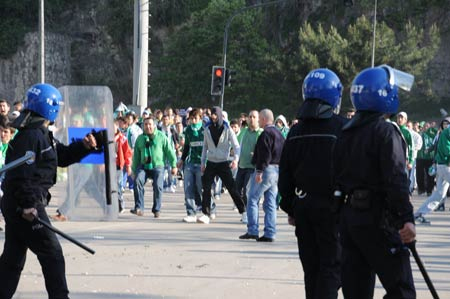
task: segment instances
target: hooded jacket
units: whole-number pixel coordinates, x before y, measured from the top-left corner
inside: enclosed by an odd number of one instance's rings
[[[223,120],[222,111],[219,107],[213,107],[212,114],[216,114],[218,118],[216,123],[211,121],[206,124],[204,134],[204,144],[202,153],[201,164],[202,166],[206,166],[206,161],[209,161],[217,163],[228,161],[229,160],[231,147],[234,151],[233,160],[238,161],[240,153],[240,146],[234,133],[229,126],[227,122]]]

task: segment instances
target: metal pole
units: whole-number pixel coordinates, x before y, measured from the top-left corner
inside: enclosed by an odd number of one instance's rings
[[[39,79],[40,83],[44,83],[45,81],[45,41],[44,20],[44,0],[40,0],[39,17],[39,33],[40,39],[39,60],[39,72],[40,76]]]
[[[429,276],[417,252],[416,247],[416,241],[411,242],[413,243],[406,244],[407,246],[410,250],[420,270],[429,289],[432,295],[433,299],[439,299],[439,297]]]
[[[41,219],[38,216],[35,218],[38,223],[44,226],[48,229],[59,235],[76,245],[93,255],[95,254],[95,251],[87,246],[68,235],[52,226],[51,224]]]
[[[376,34],[376,30],[377,8],[377,0],[375,0],[374,11],[373,31],[373,38],[372,55],[371,66],[374,67],[375,53]]]
[[[28,162],[30,162],[34,161],[35,157],[35,153],[31,151],[27,151],[24,156],[13,161],[9,163],[4,165],[0,170],[0,174],[15,168]]]
[[[277,1],[273,1],[265,3],[257,4],[251,6],[247,6],[237,10],[233,12],[233,13],[229,18],[227,21],[224,32],[223,53],[223,66],[226,71],[227,48],[228,34],[229,28],[233,19],[238,15],[250,9],[266,6],[283,2],[288,0],[279,0]],[[224,95],[225,87],[221,96],[220,108],[223,109]]]

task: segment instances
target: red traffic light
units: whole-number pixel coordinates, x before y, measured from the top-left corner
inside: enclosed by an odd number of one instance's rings
[[[215,76],[218,77],[222,77],[223,75],[223,70],[221,68],[217,68],[215,71]]]

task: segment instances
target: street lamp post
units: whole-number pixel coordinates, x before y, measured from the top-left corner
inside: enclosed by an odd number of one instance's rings
[[[249,6],[244,7],[233,12],[233,13],[228,19],[225,28],[224,32],[223,53],[223,66],[226,71],[227,50],[228,34],[229,28],[233,19],[238,15],[250,9],[277,4],[288,0],[279,0],[277,1],[273,1],[265,3],[257,4]],[[220,107],[223,109],[224,95],[225,88],[224,87],[221,97]]]
[[[40,0],[39,11],[39,46],[40,44],[39,51],[39,77],[40,83],[45,83],[45,46],[44,15],[44,0]]]
[[[372,51],[372,55],[371,66],[374,67],[375,53],[376,35],[376,31],[377,13],[377,0],[375,0],[374,9],[374,13],[373,30],[373,40]]]

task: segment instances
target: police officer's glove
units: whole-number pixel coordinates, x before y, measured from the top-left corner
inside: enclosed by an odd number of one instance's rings
[[[27,208],[22,210],[22,218],[30,222],[33,222],[37,216],[38,214],[36,209],[34,208]]]
[[[95,130],[92,130],[91,134],[93,135],[96,141],[97,145],[97,147],[101,148],[105,143],[105,138],[107,138],[106,130],[100,130],[96,132]]]

